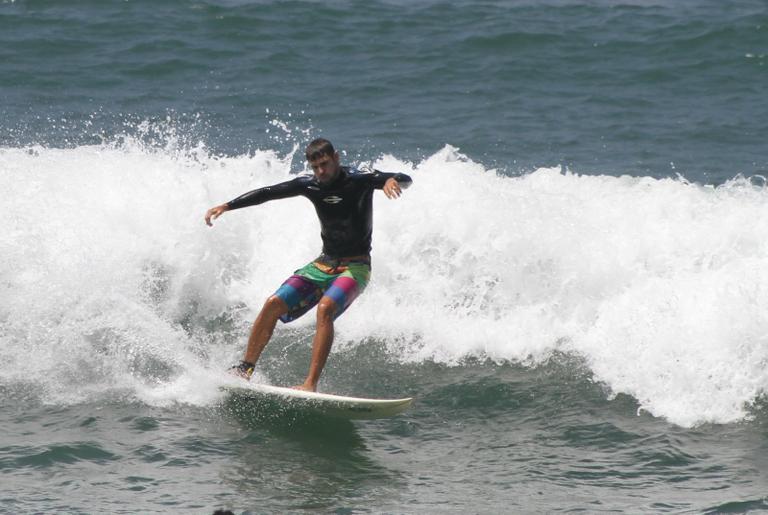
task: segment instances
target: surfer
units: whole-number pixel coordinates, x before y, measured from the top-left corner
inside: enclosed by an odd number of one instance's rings
[[[334,336],[334,320],[339,317],[365,288],[369,280],[371,268],[370,256],[372,233],[372,198],[374,189],[382,189],[387,198],[396,199],[413,182],[409,176],[401,173],[363,172],[340,164],[340,158],[330,141],[320,138],[312,141],[306,148],[305,155],[313,171],[313,175],[300,175],[292,180],[248,192],[224,204],[209,209],[205,215],[205,223],[212,227],[212,222],[225,212],[274,200],[303,195],[313,203],[321,225],[322,253],[314,260],[295,272],[268,298],[254,321],[243,360],[230,369],[231,373],[249,380],[257,361],[271,337],[278,320],[287,323],[298,318],[317,304],[317,323],[309,372],[304,382],[294,388],[316,392],[317,384],[331,348]]]

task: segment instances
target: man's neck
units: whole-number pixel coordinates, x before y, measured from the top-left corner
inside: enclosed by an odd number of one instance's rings
[[[321,183],[315,178],[315,182],[322,188],[328,188],[333,186],[346,176],[346,171],[348,167],[339,166],[336,174],[334,178],[329,181],[325,183]]]

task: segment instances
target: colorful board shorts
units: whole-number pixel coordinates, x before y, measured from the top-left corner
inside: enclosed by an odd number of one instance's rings
[[[324,295],[331,298],[338,307],[334,318],[338,318],[367,286],[370,276],[371,269],[369,261],[357,261],[352,260],[342,262],[336,266],[316,261],[310,263],[298,270],[282,284],[275,294],[288,305],[289,311],[280,318],[285,324],[302,316],[319,302]]]

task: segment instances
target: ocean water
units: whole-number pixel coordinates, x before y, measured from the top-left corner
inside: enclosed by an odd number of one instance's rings
[[[77,1],[0,1],[0,256],[0,513],[211,513],[220,507],[242,513],[742,513],[768,510],[768,6],[764,1],[547,0],[543,1]],[[373,281],[336,325],[337,337],[319,388],[326,392],[377,397],[415,396],[413,409],[398,417],[374,421],[345,421],[251,403],[222,394],[223,370],[241,357],[250,325],[263,302],[290,273],[320,252],[319,226],[305,199],[290,199],[228,213],[208,229],[203,222],[204,210],[256,187],[283,181],[306,169],[301,148],[317,135],[332,139],[348,164],[409,173],[415,183],[398,201],[374,198]],[[278,328],[258,367],[256,380],[282,385],[299,383],[307,370],[314,324],[313,314]]]

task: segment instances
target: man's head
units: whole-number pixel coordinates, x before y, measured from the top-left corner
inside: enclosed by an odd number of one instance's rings
[[[337,153],[329,140],[319,138],[312,141],[307,147],[305,153],[307,160],[312,168],[315,177],[319,183],[324,184],[332,182],[338,175],[340,167],[340,161],[338,151]]]

